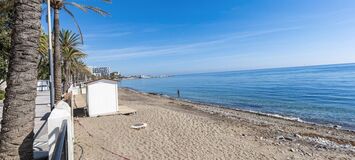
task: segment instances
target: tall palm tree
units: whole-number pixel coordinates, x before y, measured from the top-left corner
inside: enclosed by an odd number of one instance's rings
[[[65,73],[65,90],[66,92],[70,85],[70,83],[74,83],[74,78],[76,73],[80,72],[81,67],[85,67],[84,62],[83,64],[82,59],[86,57],[87,55],[76,49],[72,48],[67,48],[63,50],[64,66],[63,66]]]
[[[80,50],[80,44],[81,46],[79,35],[68,30],[62,30],[60,33],[60,41],[62,50],[63,60],[63,70],[65,82],[64,87],[64,89],[66,92],[70,85],[70,82],[74,82],[73,81],[72,75],[74,75],[76,67],[79,67],[78,63],[82,63],[81,62],[87,55]]]
[[[62,85],[61,80],[62,76],[61,65],[61,52],[59,39],[60,33],[59,15],[59,11],[62,9],[67,13],[73,18],[74,22],[78,29],[80,34],[82,43],[83,43],[83,40],[81,30],[74,15],[67,7],[69,6],[73,6],[85,12],[89,10],[104,16],[108,15],[109,14],[105,11],[99,8],[91,6],[84,5],[69,1],[65,0],[51,0],[51,6],[54,10],[54,70],[54,74],[55,100],[56,102],[60,100],[61,99],[62,91]],[[103,0],[104,2],[111,3],[111,0]]]
[[[37,52],[41,23],[40,19],[41,15],[41,0],[29,0],[25,1],[21,0],[15,0],[14,9],[13,30],[10,56],[7,77],[7,85],[3,113],[3,118],[1,123],[0,146],[0,159],[31,159],[33,155],[33,136],[34,120],[37,74],[37,63],[38,61]]]

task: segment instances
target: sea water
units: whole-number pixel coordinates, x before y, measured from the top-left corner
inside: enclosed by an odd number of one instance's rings
[[[234,108],[301,119],[302,121],[328,125],[339,125],[346,129],[355,130],[355,64],[339,64],[335,65],[330,65],[299,67],[237,71],[233,71],[213,73],[206,73],[183,75],[179,75],[166,78],[127,80],[120,81],[120,87],[127,87],[146,92],[152,92],[167,95],[173,97],[177,97],[177,90],[180,90],[180,98],[198,102],[215,104],[230,108]]]

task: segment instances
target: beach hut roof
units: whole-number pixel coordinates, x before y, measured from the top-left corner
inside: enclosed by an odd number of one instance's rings
[[[113,84],[117,84],[118,81],[116,80],[102,79],[97,79],[99,80],[94,80],[86,82],[84,83],[88,85],[89,85],[99,82],[109,83]]]

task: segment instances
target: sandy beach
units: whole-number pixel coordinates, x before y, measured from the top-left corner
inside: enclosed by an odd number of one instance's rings
[[[137,113],[133,115],[115,115],[92,118],[80,116],[75,118],[75,159],[85,159],[89,160],[104,159],[202,159],[317,159],[321,160],[328,159],[355,159],[355,132],[309,124],[252,113],[181,101],[158,95],[142,93],[127,89],[119,89],[119,104],[135,109]],[[75,104],[79,111],[81,107],[86,106],[84,96],[80,95],[75,97]],[[146,128],[140,130],[130,129],[131,124],[142,122],[149,124]]]

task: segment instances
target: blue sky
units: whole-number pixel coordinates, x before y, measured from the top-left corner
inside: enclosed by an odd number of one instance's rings
[[[84,34],[84,44],[82,48],[89,55],[85,62],[92,66],[107,66],[126,75],[137,74],[177,74],[267,68],[355,62],[355,0],[349,0],[216,0],[113,0],[112,4],[106,4],[98,0],[78,0],[77,3],[85,3],[100,7],[109,12],[110,16],[102,17],[92,13],[83,13],[78,9],[70,8],[76,16]],[[76,31],[75,26],[69,16],[62,12],[62,27]]]

